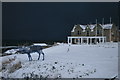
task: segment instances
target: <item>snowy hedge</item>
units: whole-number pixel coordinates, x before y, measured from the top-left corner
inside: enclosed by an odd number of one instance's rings
[[[6,76],[7,78],[7,74],[7,73],[11,73],[17,70],[22,67],[21,62],[15,57],[17,56],[9,57],[8,56],[0,58],[0,60],[2,63],[0,66],[0,72],[5,72],[6,74],[2,74],[3,78],[4,77]]]

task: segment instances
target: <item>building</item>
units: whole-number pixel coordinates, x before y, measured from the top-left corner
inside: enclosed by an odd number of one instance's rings
[[[71,32],[71,36],[68,36],[68,44],[94,44],[98,43],[113,42],[118,42],[119,40],[119,31],[118,27],[114,24],[89,24],[85,25],[77,24],[76,26],[75,24]]]

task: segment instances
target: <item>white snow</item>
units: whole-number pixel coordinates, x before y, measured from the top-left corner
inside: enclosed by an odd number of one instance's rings
[[[43,77],[54,78],[58,77],[67,78],[104,78],[111,78],[115,76],[118,76],[118,43],[104,43],[106,44],[88,45],[70,45],[70,46],[67,44],[59,44],[59,45],[44,49],[43,51],[45,54],[45,59],[43,62],[41,58],[38,62],[38,59],[37,61],[38,55],[37,53],[33,53],[31,54],[33,59],[33,61],[28,61],[27,54],[19,54],[9,55],[9,57],[11,57],[16,56],[18,60],[20,60],[22,64],[22,68],[12,73],[9,73],[8,77],[13,78],[21,78],[29,76],[29,77],[40,78],[41,76]],[[42,54],[41,57],[42,59]],[[2,58],[1,56],[0,59]]]
[[[92,31],[96,25],[97,24],[90,24],[89,27]]]
[[[83,30],[84,33],[85,31],[85,30],[87,26],[88,25],[80,25],[80,26]],[[74,32],[77,25],[74,25],[74,26],[71,32]]]
[[[92,32],[94,28],[95,28],[96,24],[91,24],[89,25],[80,25],[80,26],[83,30],[84,33],[86,28],[88,26],[91,30]],[[99,24],[103,29],[111,29],[113,25],[114,24],[103,24],[105,25]],[[71,32],[74,32],[77,25],[75,25],[72,30]]]
[[[87,25],[80,25],[80,26],[84,31],[86,29]]]
[[[102,25],[103,29],[111,29],[113,25],[114,24],[106,24]]]
[[[9,50],[8,50],[5,52],[3,53],[10,54],[14,54],[20,49],[11,49]]]
[[[32,45],[38,45],[43,46],[47,46],[47,44],[45,43],[35,43]]]
[[[77,25],[74,25],[74,26],[71,32],[74,32]]]

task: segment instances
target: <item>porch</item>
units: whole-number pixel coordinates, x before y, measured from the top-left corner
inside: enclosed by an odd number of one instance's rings
[[[106,42],[106,37],[102,36],[68,36],[68,44],[91,44],[104,43]]]

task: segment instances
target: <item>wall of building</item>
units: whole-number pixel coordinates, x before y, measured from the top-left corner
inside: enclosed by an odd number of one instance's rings
[[[106,36],[106,41],[108,42],[112,41],[115,42],[120,41],[119,36],[120,38],[119,34],[120,36],[120,32],[117,27],[116,25],[115,27],[114,23],[111,29],[103,29],[101,25],[97,24],[98,25],[94,27],[92,31],[88,26],[87,26],[85,30],[85,31],[81,28],[79,24],[78,24],[74,30],[74,32],[71,32],[71,36],[101,36]],[[97,31],[97,35],[96,34],[96,29]]]

